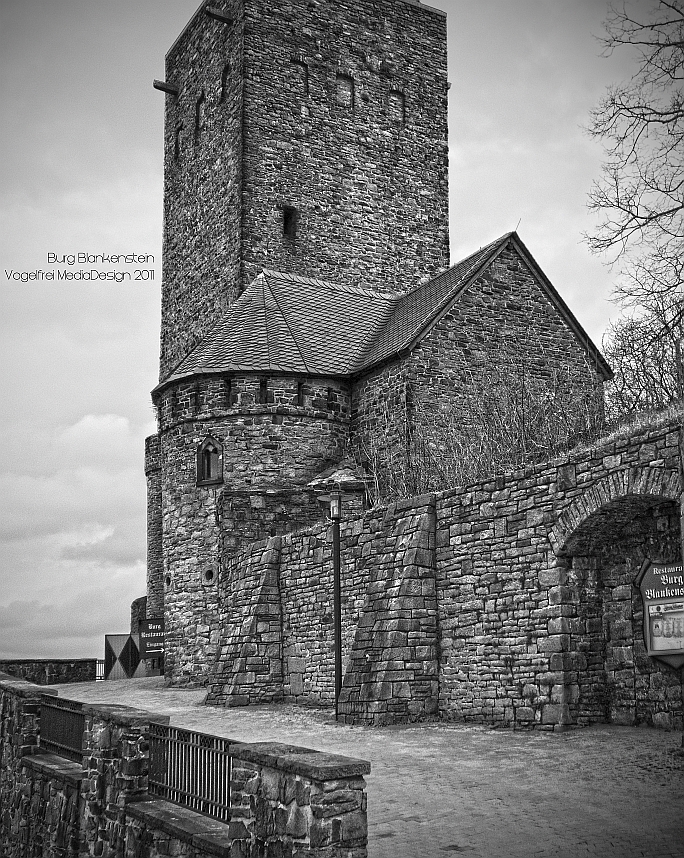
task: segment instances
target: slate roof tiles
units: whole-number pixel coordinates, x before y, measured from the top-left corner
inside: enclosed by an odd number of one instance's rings
[[[250,285],[198,345],[161,384],[199,374],[247,371],[268,373],[349,376],[363,371],[412,346],[452,304],[459,294],[493,259],[513,239],[523,251],[524,247],[515,233],[508,233],[427,282],[399,295],[386,295],[366,288],[265,270]],[[600,355],[548,281],[538,272],[545,282],[550,297],[587,348]]]

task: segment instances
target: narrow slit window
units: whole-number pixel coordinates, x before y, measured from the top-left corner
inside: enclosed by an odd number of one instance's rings
[[[397,90],[393,90],[389,92],[388,106],[390,119],[394,122],[400,124],[404,124],[406,119],[405,104],[405,96],[403,92]]]
[[[301,407],[305,405],[305,385],[303,381],[299,381],[297,387],[297,405]]]
[[[291,206],[284,205],[282,209],[283,214],[282,218],[283,238],[287,241],[292,243],[296,240],[299,213],[297,209]]]
[[[226,64],[223,69],[221,75],[220,98],[219,97],[220,103],[224,103],[226,100],[229,84],[229,80],[231,69],[230,64]]]
[[[335,400],[334,389],[331,387],[327,387],[327,409],[332,410],[335,404]]]
[[[298,93],[305,96],[309,96],[309,69],[307,64],[301,60],[292,60],[292,63],[297,83],[297,89]]]
[[[268,399],[268,380],[265,376],[260,379],[258,401],[261,404],[266,404]]]
[[[179,160],[181,152],[181,137],[183,126],[181,125],[175,129],[174,136],[174,145],[173,156],[175,161]]]
[[[233,396],[233,385],[231,377],[226,377],[223,379],[224,389],[223,387],[224,399],[224,407],[228,408],[232,406],[234,401]]]
[[[354,108],[354,82],[350,75],[338,74],[336,80],[336,102],[338,106],[351,110]]]
[[[205,101],[206,101],[204,92],[203,91],[196,103],[195,114],[195,143],[199,142],[202,133],[204,129],[205,121]]]

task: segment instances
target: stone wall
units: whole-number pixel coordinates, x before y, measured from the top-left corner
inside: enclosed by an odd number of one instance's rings
[[[439,607],[441,670],[440,714],[446,718],[548,728],[597,720],[613,720],[622,723],[682,723],[682,704],[677,673],[644,657],[640,598],[631,586],[646,555],[657,561],[675,561],[680,555],[678,508],[680,489],[677,429],[668,427],[608,443],[566,459],[445,493],[438,501],[437,554],[437,599]]]
[[[166,82],[178,89],[178,96],[166,95],[164,143],[164,212],[162,317],[160,351],[160,379],[164,378],[192,349],[239,294],[242,270],[240,224],[242,208],[243,108],[243,20],[241,0],[216,4],[235,20],[235,25],[229,26],[210,20],[201,12],[196,15],[168,52],[166,59]]]
[[[150,617],[163,616],[164,593],[163,576],[163,532],[161,455],[159,435],[152,435],[145,439],[145,473],[147,484],[147,592]]]
[[[64,683],[96,681],[97,659],[2,659],[0,663],[0,672],[4,672],[9,675],[39,685],[48,685]]]
[[[678,427],[667,425],[580,450],[568,457],[433,496],[415,497],[343,522],[341,529],[343,682],[339,713],[351,723],[386,723],[431,717],[502,724],[522,728],[553,729],[596,721],[655,724],[676,729],[682,722],[681,689],[677,673],[644,655],[641,599],[632,585],[644,558],[673,563],[680,557]],[[333,705],[332,543],[326,524],[263,542],[235,554],[220,579],[215,629],[220,638],[219,655],[210,674],[208,702],[238,705],[282,699],[306,705]]]
[[[264,267],[335,280],[341,270],[348,281],[383,289],[414,285],[422,277],[448,266],[447,73],[445,13],[403,0],[378,0],[362,5],[346,0],[332,4],[313,4],[300,0],[224,0],[214,3],[233,23],[218,22],[198,12],[166,55],[166,82],[178,89],[178,96],[166,95],[164,281],[162,304],[161,379],[189,352],[217,318]],[[285,206],[294,209],[295,233],[290,236],[284,228]]]
[[[436,486],[429,474],[440,475],[437,488],[445,485],[443,466],[454,483],[476,479],[493,467],[487,452],[496,448],[498,461],[520,462],[520,458],[504,458],[510,450],[526,449],[528,463],[543,452],[547,457],[595,434],[602,422],[604,368],[591,360],[590,352],[551,300],[552,289],[514,241],[470,284],[407,355],[394,359],[359,378],[353,387],[351,435],[361,455],[369,459],[385,493],[410,495]]]
[[[314,6],[301,0],[286,0],[275,5],[267,0],[245,0],[245,54],[243,170],[245,209],[243,225],[244,278],[247,283],[264,267],[336,281],[342,271],[346,282],[385,290],[409,287],[448,265],[448,188],[446,15],[433,9],[395,0],[377,0],[362,4],[349,0]],[[295,240],[283,235],[283,204],[298,210]]]
[[[343,685],[339,712],[350,721],[374,723],[421,718],[437,711],[438,688],[434,560],[435,498],[428,496],[372,512],[341,526],[342,557],[341,582]],[[222,608],[216,622],[222,634],[218,659],[209,678],[208,703],[236,705],[283,700],[309,705],[329,705],[334,701],[333,586],[331,537],[328,525],[320,525],[308,531],[258,543],[232,558],[220,582]]]
[[[222,822],[148,794],[149,723],[166,724],[169,718],[120,706],[82,705],[85,721],[82,764],[42,751],[38,744],[40,729],[40,689],[22,681],[0,681],[0,854],[5,858],[27,858],[37,855],[65,858],[91,856],[101,858],[132,858],[182,855],[189,857],[253,858],[265,854],[310,856],[314,858],[366,858],[367,830],[365,780],[371,766],[367,762],[297,747],[268,743],[231,745],[231,774],[225,790],[230,802],[230,822]]]

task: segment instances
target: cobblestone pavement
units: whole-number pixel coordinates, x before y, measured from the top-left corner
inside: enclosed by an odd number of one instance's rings
[[[560,733],[527,733],[441,723],[380,728],[351,727],[336,724],[330,712],[278,705],[232,709],[201,706],[205,691],[164,688],[161,678],[55,686],[63,697],[128,705],[170,715],[172,724],[247,741],[271,740],[297,744],[370,760],[373,768],[368,778],[369,858],[409,858],[463,853],[468,858],[522,858],[598,856],[665,858],[684,858],[684,762],[680,734],[641,728],[597,726]]]

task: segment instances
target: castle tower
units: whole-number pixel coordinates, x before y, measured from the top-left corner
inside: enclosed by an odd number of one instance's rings
[[[165,136],[164,240],[160,382],[154,392],[160,432],[147,446],[149,533],[148,603],[166,617],[166,676],[174,682],[202,682],[216,654],[222,620],[218,585],[226,559],[250,541],[310,524],[321,515],[310,480],[343,457],[351,419],[350,347],[361,348],[372,314],[376,325],[388,314],[387,298],[448,266],[448,240],[446,26],[444,13],[407,0],[205,0],[167,55]],[[358,320],[354,344],[329,340],[338,310]]]
[[[205,0],[166,56],[166,76],[164,255],[160,379],[164,379],[202,338],[219,315],[264,268],[393,292],[411,286],[448,265],[448,190],[446,18],[444,13],[410,0]]]

